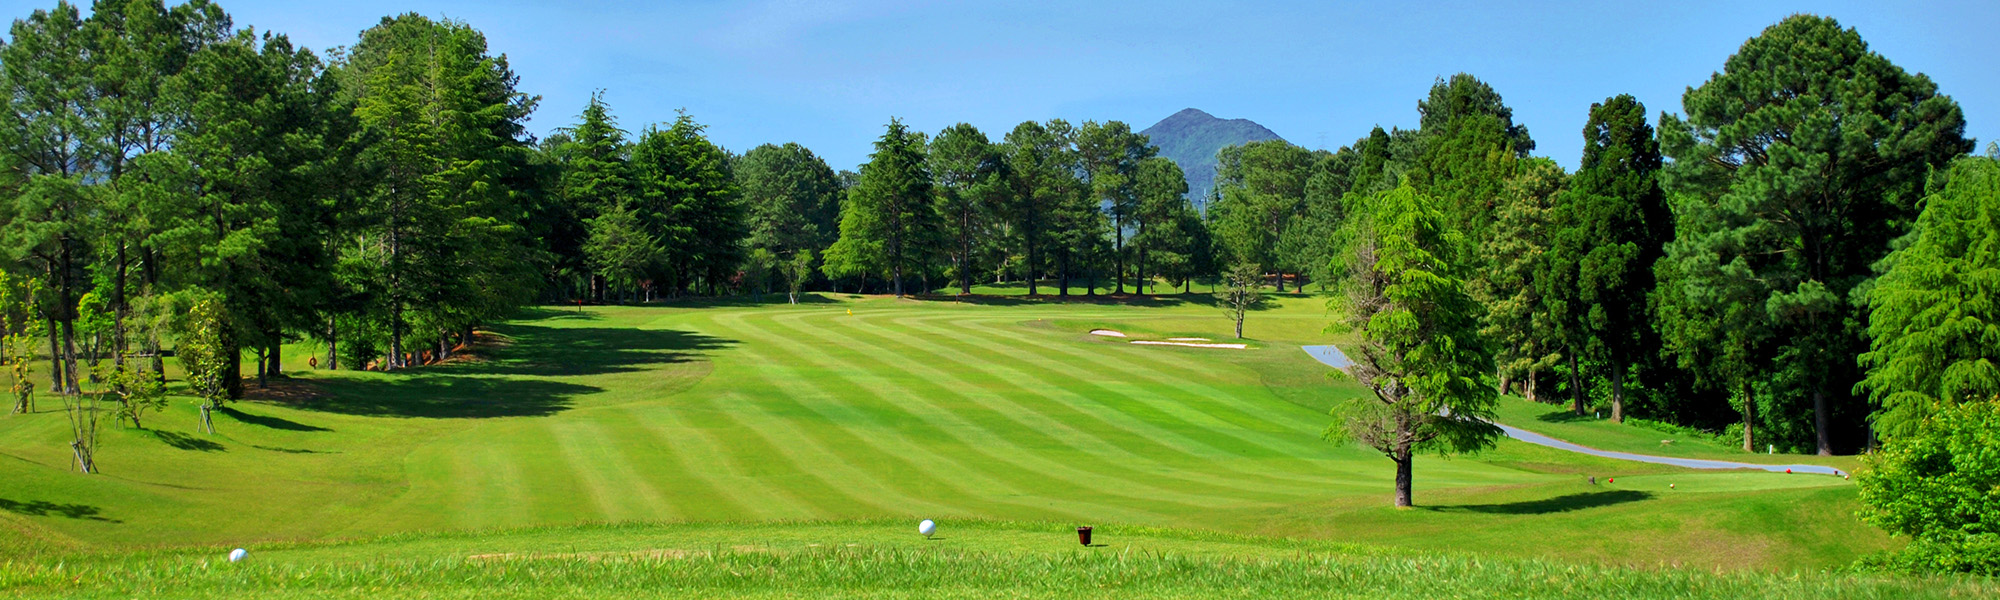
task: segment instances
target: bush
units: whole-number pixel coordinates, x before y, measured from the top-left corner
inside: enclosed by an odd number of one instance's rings
[[[1949,406],[1918,426],[1916,433],[1891,439],[1881,454],[1868,460],[1868,467],[1858,475],[1864,520],[1897,536],[1912,539],[1912,543],[1900,552],[1865,559],[1862,566],[1918,573],[1952,572],[2000,575],[2000,399]]]

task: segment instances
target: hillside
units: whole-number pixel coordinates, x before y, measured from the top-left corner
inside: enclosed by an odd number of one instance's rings
[[[1172,115],[1141,131],[1160,149],[1161,155],[1175,161],[1186,172],[1190,194],[1199,206],[1203,204],[1213,185],[1216,163],[1216,152],[1225,147],[1263,140],[1283,140],[1280,136],[1255,122],[1245,119],[1221,119],[1195,108],[1187,108]]]

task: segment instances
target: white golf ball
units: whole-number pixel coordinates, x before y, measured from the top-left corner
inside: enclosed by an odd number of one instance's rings
[[[240,548],[233,550],[229,553],[228,558],[230,562],[238,562],[244,559],[247,555],[247,550]]]
[[[934,521],[927,519],[920,522],[918,528],[918,532],[922,535],[928,538],[934,534],[936,530],[936,525]]]

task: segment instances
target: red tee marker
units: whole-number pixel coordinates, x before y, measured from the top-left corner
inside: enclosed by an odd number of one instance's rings
[[[1607,483],[1615,483],[1615,478],[1607,478]]]
[[[1784,471],[1788,474],[1790,474],[1792,473],[1792,469],[1788,468]]]

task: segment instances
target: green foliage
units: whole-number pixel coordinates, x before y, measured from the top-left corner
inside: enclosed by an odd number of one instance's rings
[[[1216,237],[1232,261],[1256,263],[1282,269],[1289,261],[1278,256],[1278,241],[1289,222],[1302,208],[1314,158],[1311,152],[1285,142],[1272,140],[1225,148],[1218,155],[1217,197],[1208,209],[1214,215]]]
[[[1262,299],[1261,289],[1263,277],[1262,267],[1253,263],[1240,263],[1231,267],[1225,276],[1226,286],[1224,300],[1225,311],[1234,323],[1235,328],[1234,332],[1237,339],[1243,339],[1243,326],[1247,313],[1261,303]]]
[[[35,412],[34,389],[30,368],[35,356],[34,346],[43,332],[40,320],[36,318],[35,302],[40,293],[38,280],[31,277],[19,277],[0,270],[0,360],[9,368],[11,413],[18,414]]]
[[[1164,275],[1171,281],[1183,281],[1194,275],[1193,262],[1195,251],[1196,233],[1187,228],[1201,224],[1188,197],[1188,182],[1181,168],[1169,158],[1153,157],[1140,161],[1137,165],[1134,184],[1138,204],[1132,219],[1137,228],[1131,242],[1136,251],[1139,292],[1144,293],[1144,288],[1154,276]],[[1157,270],[1148,271],[1149,263]]]
[[[663,277],[669,281],[671,291],[688,290],[698,282],[707,284],[710,293],[718,292],[723,281],[733,275],[744,260],[744,239],[750,234],[736,177],[731,172],[725,151],[705,137],[705,128],[683,112],[668,129],[650,128],[633,149],[631,162],[636,196],[635,207],[646,226],[665,248]]]
[[[213,433],[210,412],[227,398],[226,371],[235,366],[230,355],[237,350],[226,343],[227,313],[223,303],[212,297],[194,297],[177,323],[175,355],[186,374],[187,391],[199,400],[204,428]]]
[[[1213,201],[1219,152],[1226,148],[1261,141],[1282,140],[1275,132],[1247,119],[1220,119],[1200,110],[1189,108],[1176,113],[1138,133],[1158,148],[1158,155],[1173,161],[1184,171],[1193,202],[1199,207]]]
[[[766,249],[781,257],[790,257],[802,252],[816,252],[827,247],[837,238],[842,186],[833,170],[819,157],[798,143],[787,143],[782,146],[767,144],[751,149],[737,161],[733,170],[740,186],[749,224],[748,247]]]
[[[1912,540],[1910,545],[1896,554],[1873,559],[1875,566],[1916,573],[1958,572],[2000,576],[2000,510],[2000,478],[2000,397],[1990,397],[1941,407],[1931,417],[1916,424],[1907,434],[1890,439],[1879,456],[1869,458],[1869,468],[1859,473],[1863,519],[1898,536]]]
[[[636,290],[650,280],[662,258],[663,250],[657,238],[645,227],[636,211],[632,210],[626,202],[620,202],[603,210],[589,221],[589,237],[582,248],[592,270],[601,275],[608,284],[623,290]]]
[[[1531,159],[1523,162],[1515,177],[1508,182],[1499,199],[1491,236],[1478,242],[1480,254],[1489,258],[1486,268],[1467,283],[1467,292],[1486,309],[1480,332],[1493,343],[1497,365],[1501,375],[1524,377],[1527,398],[1537,399],[1536,374],[1552,369],[1563,357],[1562,342],[1542,285],[1548,278],[1548,256],[1554,231],[1553,221],[1558,199],[1568,179],[1561,167],[1548,159]]]
[[[813,251],[808,249],[799,252],[788,259],[781,261],[777,267],[787,285],[789,303],[798,304],[798,295],[806,282],[811,278],[815,259]]]
[[[862,168],[860,182],[850,193],[846,210],[856,213],[855,229],[847,228],[848,220],[843,216],[842,239],[856,237],[879,241],[882,260],[895,295],[904,295],[904,275],[915,273],[926,264],[928,255],[939,245],[937,213],[932,205],[933,184],[931,172],[926,162],[926,141],[921,133],[908,130],[898,119],[892,119],[882,137],[877,140],[870,161]],[[829,261],[835,253],[829,250]],[[845,249],[841,259],[847,260]]]
[[[1363,210],[1351,220],[1343,296],[1328,303],[1340,318],[1337,327],[1359,333],[1345,351],[1356,363],[1347,372],[1373,393],[1335,411],[1342,422],[1328,429],[1329,438],[1354,440],[1383,453],[1397,463],[1396,506],[1411,506],[1411,458],[1418,452],[1465,453],[1492,446],[1502,432],[1490,422],[1497,395],[1490,382],[1494,357],[1478,331],[1479,306],[1465,291],[1467,241],[1452,227],[1437,201],[1406,185],[1367,198]]]
[[[1746,42],[1709,81],[1685,94],[1686,118],[1663,117],[1660,144],[1674,162],[1661,175],[1681,206],[1677,239],[1667,252],[1681,307],[1670,310],[1668,330],[1681,330],[1683,352],[1704,327],[1674,323],[1704,311],[1692,295],[1722,295],[1723,318],[1751,321],[1725,330],[1779,341],[1735,355],[1780,373],[1781,414],[1766,413],[1767,421],[1813,421],[1812,444],[1825,454],[1833,451],[1836,427],[1854,432],[1862,411],[1844,398],[1860,375],[1853,366],[1865,320],[1849,299],[1915,215],[1916,200],[1925,172],[1971,149],[1959,107],[1924,75],[1907,73],[1867,47],[1858,34],[1829,18],[1801,15],[1788,18]]]
[[[933,177],[942,248],[949,257],[962,294],[970,292],[973,274],[982,270],[976,263],[979,249],[1000,229],[999,215],[1006,200],[1008,177],[1003,156],[978,129],[968,124],[960,123],[944,130],[931,142],[927,157],[927,166]]]
[[[1995,304],[2000,295],[2000,160],[1981,157],[1959,159],[1950,170],[1943,188],[1925,198],[1913,232],[1877,267],[1883,274],[1866,293],[1870,312],[1869,332],[1873,347],[1859,359],[1870,370],[1858,387],[1867,390],[1883,409],[1873,417],[1878,430],[1887,438],[1911,433],[1941,406],[2000,395],[2000,307]]]
[[[1570,356],[1610,364],[1611,418],[1616,423],[1624,418],[1626,377],[1631,364],[1652,354],[1647,313],[1633,308],[1645,306],[1654,287],[1653,269],[1664,244],[1673,237],[1671,218],[1655,174],[1661,167],[1661,155],[1643,105],[1627,94],[1592,105],[1584,131],[1585,147],[1579,168],[1549,215],[1549,240],[1542,291],[1550,319],[1545,325],[1556,329]]]

